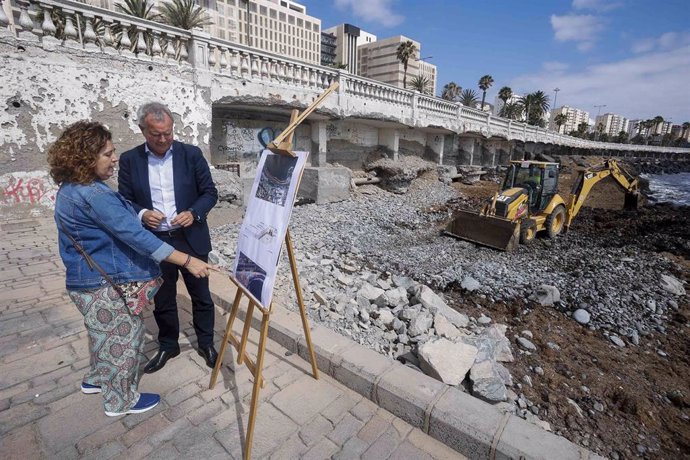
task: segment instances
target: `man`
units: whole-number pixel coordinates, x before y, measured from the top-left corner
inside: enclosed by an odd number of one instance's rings
[[[143,224],[157,236],[177,249],[207,261],[211,246],[206,216],[216,203],[218,194],[212,179],[208,165],[199,148],[173,140],[173,116],[165,105],[153,102],[143,105],[137,113],[139,126],[147,142],[121,155],[118,179],[119,191],[127,199],[131,201]],[[176,286],[179,270],[192,300],[193,323],[197,338],[198,351],[210,368],[215,366],[217,354],[213,344],[214,306],[210,295],[208,278],[196,278],[184,268],[162,261],[161,268],[164,283],[155,297],[154,317],[159,328],[159,351],[143,370],[147,373],[153,373],[163,368],[169,359],[179,355],[179,323],[176,299]]]

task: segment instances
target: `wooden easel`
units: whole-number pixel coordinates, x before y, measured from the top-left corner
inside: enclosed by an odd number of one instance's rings
[[[236,285],[237,289],[216,364],[211,375],[209,389],[213,389],[223,362],[226,347],[229,341],[238,352],[237,360],[238,364],[246,363],[254,379],[250,410],[245,445],[245,459],[250,460],[260,390],[265,384],[262,375],[262,368],[268,332],[269,321],[273,303],[267,308],[260,303],[233,275],[229,275],[230,280]],[[268,149],[275,153],[292,157],[297,156],[291,151],[294,133],[299,124],[320,105],[324,98],[339,87],[336,81],[308,107],[300,114],[296,108],[292,111],[289,125],[275,140],[268,145]],[[319,374],[311,340],[309,324],[304,304],[297,266],[290,231],[286,230],[285,242],[306,341],[311,363],[313,377],[318,380]],[[253,361],[246,351],[249,332],[255,307],[261,312],[262,317],[256,362]],[[248,305],[241,337],[237,338],[232,331],[233,324],[237,316],[242,295],[246,296],[248,300]],[[296,185],[298,190],[302,178],[301,174]]]

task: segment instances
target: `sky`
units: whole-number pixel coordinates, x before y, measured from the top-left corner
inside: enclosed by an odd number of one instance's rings
[[[321,19],[323,29],[343,23],[350,23],[382,39],[402,34],[421,43],[421,57],[438,67],[437,94],[447,82],[453,81],[463,88],[475,89],[481,95],[478,85],[479,78],[489,73],[495,82],[487,93],[487,102],[493,103],[499,89],[506,85],[519,95],[542,89],[550,98],[552,107],[557,87],[556,106],[567,105],[588,111],[592,119],[599,113],[614,113],[630,119],[647,119],[660,115],[666,120],[680,125],[690,119],[690,0],[357,0],[296,0],[307,7],[307,14]]]

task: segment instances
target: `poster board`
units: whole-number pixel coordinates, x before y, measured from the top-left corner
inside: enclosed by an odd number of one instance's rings
[[[298,187],[309,152],[295,152],[295,157],[277,154],[267,149],[262,152],[245,214],[239,234],[233,272],[236,279],[266,308],[270,308],[280,253],[286,234]]]

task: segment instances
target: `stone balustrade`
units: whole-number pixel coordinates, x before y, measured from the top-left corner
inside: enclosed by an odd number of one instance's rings
[[[0,5],[9,2],[11,14],[0,8],[0,37],[11,35],[19,41],[25,40],[39,43],[45,50],[55,50],[61,47],[104,53],[115,53],[131,59],[161,62],[173,65],[186,66],[224,76],[272,85],[290,86],[318,93],[335,81],[340,83],[338,94],[348,100],[341,108],[342,116],[361,115],[367,101],[373,101],[377,111],[388,118],[412,125],[442,127],[457,133],[475,133],[486,138],[493,137],[526,142],[545,143],[579,148],[618,151],[662,152],[690,154],[690,149],[667,147],[606,143],[580,139],[493,115],[461,104],[403,89],[336,69],[307,63],[264,52],[235,43],[215,38],[199,30],[188,31],[70,0],[0,0]]]

